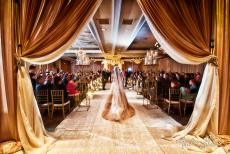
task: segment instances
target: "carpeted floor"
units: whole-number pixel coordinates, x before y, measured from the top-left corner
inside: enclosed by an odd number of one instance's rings
[[[183,144],[165,140],[161,138],[162,136],[174,132],[176,127],[182,126],[172,118],[163,112],[159,107],[155,106],[154,109],[148,110],[142,106],[142,98],[133,91],[126,91],[126,93],[129,103],[135,108],[136,114],[131,118],[121,123],[104,120],[101,116],[101,113],[103,109],[105,100],[108,94],[108,90],[102,91],[95,92],[93,97],[89,111],[83,108],[77,111],[73,110],[66,118],[66,119],[59,124],[54,133],[59,139],[48,153],[62,153],[69,154],[67,153],[110,154],[148,154],[158,154],[163,153],[170,154],[194,153],[196,152],[183,150]]]

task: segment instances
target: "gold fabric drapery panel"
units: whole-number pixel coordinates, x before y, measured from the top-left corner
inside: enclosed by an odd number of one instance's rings
[[[82,0],[69,1],[65,0],[55,1],[34,1],[20,1],[20,26],[21,28],[19,32],[20,39],[19,44],[21,44],[21,52],[17,55],[24,61],[37,64],[44,64],[52,62],[59,58],[63,53],[70,46],[93,15],[101,2],[101,0],[88,0],[80,1]],[[17,81],[18,81],[17,90],[17,96],[18,100],[17,105],[18,106],[17,119],[20,140],[22,141],[25,150],[32,153],[35,151],[46,152],[48,146],[52,143],[52,139],[46,136],[40,113],[37,104],[36,100],[32,93],[32,86],[27,84],[31,83],[29,76],[24,67],[21,67],[18,72]]]
[[[11,99],[17,98],[17,102],[14,104],[13,100],[7,99],[0,105],[4,106],[8,105],[8,108],[13,108],[14,110],[9,110],[8,115],[3,117],[6,122],[6,118],[15,118],[15,121],[11,121],[14,130],[18,131],[18,135],[24,149],[28,153],[46,153],[49,146],[54,140],[46,135],[46,134],[36,100],[33,94],[33,91],[28,73],[25,67],[21,65],[18,65],[17,80],[12,78],[8,75],[16,76],[16,69],[12,70],[14,59],[14,54],[17,50],[17,57],[19,63],[22,60],[32,63],[41,64],[49,63],[59,58],[67,48],[69,48],[80,32],[94,14],[101,2],[101,0],[83,0],[85,1],[77,0],[71,1],[67,0],[51,1],[30,0],[26,1],[21,0],[19,1],[3,1],[4,6],[4,10],[1,9],[5,20],[4,25],[0,28],[4,35],[1,45],[7,46],[7,48],[2,48],[3,63],[7,65],[2,67],[9,70],[2,73],[5,77],[10,78],[5,81],[5,85],[9,86],[13,85],[12,81],[19,81],[14,85],[14,89],[5,90],[6,94],[11,96]],[[11,133],[4,139],[16,139]],[[17,11],[21,12],[16,14],[19,18],[17,20],[12,12]],[[18,95],[16,97],[12,97],[13,92]],[[15,116],[17,107],[17,121]],[[18,5],[18,9],[15,8],[14,5]],[[6,130],[7,125],[3,127]],[[16,50],[17,44],[19,48]]]
[[[137,1],[143,12],[151,30],[156,39],[161,45],[164,50],[171,58],[180,63],[185,64],[199,64],[207,62],[215,56],[211,54],[210,42],[212,30],[212,1],[206,0],[197,0],[189,1],[183,0],[179,1],[165,0],[137,0]],[[204,136],[207,130],[216,133],[218,132],[218,114],[219,94],[218,71],[216,66],[210,63],[205,66],[205,69],[202,81],[195,103],[193,112],[188,123],[182,131],[180,131],[173,135],[174,139],[179,139],[189,134],[200,136]]]
[[[216,24],[217,22],[216,28],[215,45],[216,50],[216,54],[218,58],[218,62],[220,78],[220,100],[219,121],[219,133],[222,134],[226,134],[230,135],[230,83],[230,32],[230,5],[229,0],[217,0],[216,3]]]
[[[87,20],[94,12],[95,7],[97,7],[95,0],[90,1],[88,0],[84,1],[80,0],[68,1],[70,0],[46,1],[31,1],[33,0],[24,1],[20,1],[21,33],[20,37],[22,48],[22,52],[20,56],[24,60],[33,63],[39,63],[44,62],[46,63],[55,57],[57,59],[63,54],[63,50],[67,49],[72,43],[81,30],[82,27],[85,26]]]
[[[14,90],[15,88],[16,90],[16,77],[14,73],[16,67],[14,61],[13,62],[13,57],[15,53],[15,41],[13,40],[15,37],[14,33],[15,17],[15,11],[14,13],[15,4],[10,0],[6,1],[0,1],[0,38],[1,47],[0,50],[0,104],[0,143],[1,141],[12,140],[17,140],[18,136],[17,134],[16,117],[16,94]],[[11,40],[13,41],[8,41]]]

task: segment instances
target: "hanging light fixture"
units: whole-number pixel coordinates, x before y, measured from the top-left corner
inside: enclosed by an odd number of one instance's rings
[[[160,46],[161,47],[159,43],[157,41],[154,46],[155,46],[155,50],[148,50],[145,57],[145,65],[152,65],[157,64],[157,59],[159,52],[159,50],[161,50]]]
[[[87,56],[85,51],[81,49],[79,49],[76,53],[76,63],[74,64],[79,65],[90,65],[90,58]]]
[[[158,51],[156,50],[148,50],[145,57],[145,65],[152,65],[157,63],[157,61]]]

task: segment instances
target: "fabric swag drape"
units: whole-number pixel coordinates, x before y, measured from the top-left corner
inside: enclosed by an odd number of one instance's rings
[[[6,1],[9,5],[11,10],[18,10],[17,16],[10,18],[7,20],[15,20],[17,18],[17,27],[12,27],[10,31],[14,32],[14,28],[17,28],[17,36],[6,41],[17,42],[17,52],[16,56],[18,65],[17,84],[17,129],[19,137],[24,149],[28,153],[45,153],[50,145],[54,140],[53,138],[47,136],[45,131],[35,97],[34,97],[30,79],[27,70],[23,65],[23,61],[35,64],[44,64],[52,62],[59,58],[67,48],[69,48],[78,35],[94,14],[102,0],[77,0],[71,1],[67,0],[49,1],[30,0],[26,1],[20,0],[16,7],[12,7],[15,3],[15,1]],[[3,50],[3,54],[8,51]],[[4,104],[7,102],[1,102]]]
[[[188,1],[184,0],[180,1],[163,0],[137,0],[143,12],[153,34],[164,50],[175,60],[180,63],[187,64],[198,64],[207,62],[216,56],[211,54],[210,42],[211,38],[212,28],[210,25],[212,25],[212,1],[204,0],[198,0]],[[218,70],[216,66],[209,62],[206,66],[203,76],[202,82],[195,103],[194,110],[188,123],[183,130],[173,135],[177,139],[181,138],[188,134],[191,134],[199,136],[204,136],[206,132],[207,128],[216,134],[218,130],[218,118],[219,88]]]

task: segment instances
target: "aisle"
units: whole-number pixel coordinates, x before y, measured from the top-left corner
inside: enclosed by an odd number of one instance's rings
[[[86,109],[82,108],[81,109],[82,112],[78,112],[74,111],[70,114],[67,117],[56,129],[55,133],[59,138],[59,139],[49,153],[78,153],[111,154],[130,154],[128,153],[137,154],[143,154],[180,153],[186,152],[178,147],[180,146],[168,141],[160,139],[159,133],[163,133],[162,129],[164,129],[169,126],[181,126],[177,122],[170,117],[159,109],[148,110],[142,106],[142,99],[137,97],[136,93],[133,91],[126,91],[127,97],[130,104],[135,108],[136,112],[135,116],[121,123],[113,122],[104,120],[101,116],[101,113],[103,109],[105,100],[108,94],[108,90],[104,91],[99,91],[95,93],[91,102],[91,106],[89,111],[83,111]]]

